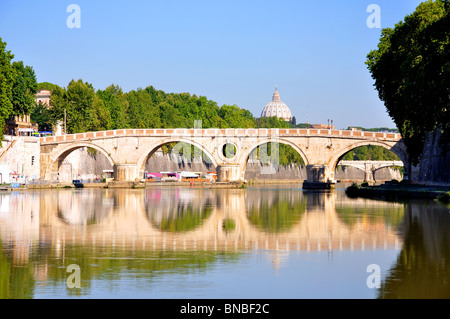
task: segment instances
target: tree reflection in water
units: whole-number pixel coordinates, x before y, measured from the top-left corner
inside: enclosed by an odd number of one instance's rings
[[[88,189],[90,190],[61,191],[59,192],[57,209],[59,218],[64,222],[71,225],[77,225],[81,226],[99,223],[103,220],[107,219],[112,212],[114,204],[114,199],[106,197],[94,189]]]
[[[448,207],[434,203],[413,202],[408,204],[404,220],[404,244],[396,263],[390,270],[388,275],[380,288],[378,298],[383,299],[450,299],[450,216]]]
[[[147,188],[145,198],[147,210],[147,217],[156,227],[162,231],[171,232],[184,232],[191,231],[202,225],[205,220],[209,218],[213,210],[212,201],[212,194],[210,190],[206,189],[199,189],[196,191],[189,189],[179,188],[163,190]]]
[[[252,224],[262,231],[270,233],[275,233],[288,231],[294,225],[299,222],[306,208],[306,197],[303,197],[302,191],[292,192],[286,192],[282,190],[276,190],[254,190],[247,194],[248,199],[247,204],[247,217]]]

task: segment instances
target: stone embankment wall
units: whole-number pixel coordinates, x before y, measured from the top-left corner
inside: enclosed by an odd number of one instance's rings
[[[0,183],[28,182],[32,180],[39,179],[40,175],[40,146],[39,139],[34,137],[18,137],[5,135],[0,150]]]
[[[215,172],[216,170],[215,166],[207,162],[209,160],[203,161],[201,158],[190,161],[183,157],[179,157],[171,158],[169,154],[165,154],[161,151],[157,151],[153,156],[148,159],[145,165],[145,171],[152,173],[158,173],[164,171],[185,171],[200,172],[204,174],[211,171]]]
[[[189,162],[184,158],[179,158],[172,160],[169,155],[161,152],[157,152],[146,162],[145,170],[150,173],[157,173],[163,171],[190,171],[206,173],[209,171],[217,171],[213,165],[199,159]],[[245,177],[246,180],[258,179],[263,180],[273,180],[277,179],[292,180],[298,179],[301,180],[306,180],[306,168],[293,164],[286,166],[281,166],[276,173],[270,173],[269,170],[262,168],[260,164],[249,162],[247,165]],[[364,181],[364,171],[351,167],[339,167],[336,173],[336,179],[344,181]],[[393,179],[401,180],[402,178],[400,171],[390,168],[383,168],[375,171],[375,181],[389,181]]]
[[[264,170],[261,170],[261,166],[258,164],[252,164],[248,163],[245,177],[247,180],[258,179],[266,180],[277,179],[297,179],[306,180],[306,169],[307,168],[295,165],[291,165],[279,167],[279,171],[274,174],[263,174]],[[335,174],[335,179],[344,182],[354,181],[359,182],[364,181],[364,173],[363,171],[353,167],[338,167]],[[401,172],[398,170],[390,168],[383,168],[376,171],[374,175],[375,181],[389,181],[393,179],[400,180],[402,179]]]
[[[444,155],[441,147],[439,144],[439,139],[441,134],[439,130],[437,130],[432,133],[428,134],[425,144],[422,157],[419,165],[412,168],[411,178],[413,182],[421,184],[432,185],[443,185],[447,186],[450,185],[450,144],[448,147],[448,152]]]

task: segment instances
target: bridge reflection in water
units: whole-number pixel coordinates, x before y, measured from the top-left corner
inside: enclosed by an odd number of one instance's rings
[[[299,189],[290,190],[262,188],[244,190],[215,190],[204,188],[148,188],[144,190],[96,190],[92,189],[48,191],[1,196],[3,212],[0,227],[3,244],[10,243],[17,251],[17,258],[27,260],[28,251],[33,245],[50,245],[57,248],[69,244],[76,244],[151,250],[211,250],[236,251],[254,249],[316,251],[327,250],[359,250],[381,248],[401,248],[402,239],[397,230],[403,217],[404,205],[370,200],[350,200],[343,193],[305,192]],[[389,212],[386,217],[382,215],[383,210]]]
[[[396,298],[406,295],[410,297],[428,297],[422,292],[435,291],[434,297],[449,297],[449,284],[450,236],[447,231],[450,226],[448,209],[433,203],[397,203],[364,199],[349,199],[343,191],[322,192],[306,191],[300,189],[263,186],[244,190],[158,187],[137,190],[127,189],[115,190],[91,189],[4,193],[0,195],[0,281],[11,288],[7,291],[0,291],[0,298],[33,297],[33,292],[37,285],[60,281],[65,282],[67,264],[81,264],[88,287],[92,278],[102,278],[112,272],[116,275],[124,269],[142,274],[142,278],[149,280],[162,271],[206,271],[206,266],[219,261],[230,260],[234,262],[248,252],[267,252],[276,270],[285,257],[292,253],[364,251],[398,250],[398,259],[377,294],[382,298]],[[426,283],[421,272],[428,274]]]

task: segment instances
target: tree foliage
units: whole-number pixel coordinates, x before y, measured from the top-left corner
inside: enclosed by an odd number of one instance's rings
[[[364,146],[358,147],[345,154],[342,160],[351,161],[400,161],[397,155],[385,148],[378,146],[368,145]]]
[[[37,123],[40,131],[51,131],[53,130],[53,126],[51,109],[45,104],[39,103],[33,109],[31,115],[31,121]]]
[[[416,164],[420,158],[427,133],[437,129],[441,129],[441,144],[445,146],[450,142],[450,117],[449,113],[450,97],[450,13],[448,1],[439,0],[435,1],[430,0],[420,4],[414,12],[406,17],[392,28],[383,29],[377,50],[373,50],[368,54],[366,63],[375,82],[375,86],[390,115],[402,134],[412,162]]]
[[[13,86],[17,75],[15,70],[10,61],[15,57],[10,51],[6,51],[6,44],[0,37],[0,120],[3,124],[7,118],[8,119],[13,110],[13,105],[12,101],[13,93]],[[0,142],[3,138],[4,130],[0,130]]]
[[[17,62],[13,62],[12,65],[16,73],[16,77],[12,89],[12,93],[13,115],[29,115],[35,104],[35,95],[37,91],[37,82],[34,70],[31,66],[25,66],[21,60]]]
[[[56,91],[52,92],[51,99],[53,122],[55,123],[64,119],[64,113],[66,113],[66,121],[67,133],[77,133],[89,131],[96,131],[109,129],[111,123],[109,110],[105,106],[103,100],[98,97],[92,85],[80,79],[76,81],[72,79],[67,88],[61,88],[57,87]]]

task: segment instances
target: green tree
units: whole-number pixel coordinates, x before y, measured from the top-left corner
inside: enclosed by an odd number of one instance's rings
[[[289,122],[287,122],[274,116],[275,117],[263,117],[256,120],[258,129],[259,128],[288,128],[290,127]]]
[[[159,97],[160,93],[151,87],[144,90],[140,89],[131,91],[125,94],[128,105],[127,111],[126,112],[128,120],[127,127],[136,128],[155,128],[162,127],[160,111],[155,102],[160,103],[164,99]]]
[[[72,80],[66,89],[56,88],[52,93],[51,100],[53,119],[53,123],[64,120],[64,112],[66,112],[66,117],[67,133],[77,133],[91,131],[105,130],[110,128],[110,114],[103,101],[96,94],[92,85],[79,79],[78,81]]]
[[[222,128],[256,128],[256,121],[253,116],[248,110],[242,109],[235,105],[223,105],[219,111],[219,115],[223,120],[222,124]]]
[[[12,65],[16,72],[16,77],[12,89],[13,115],[29,115],[35,105],[35,95],[37,91],[37,82],[36,78],[35,73],[32,67],[24,65],[22,61],[14,62]]]
[[[128,102],[122,90],[119,86],[112,84],[104,90],[98,90],[97,95],[103,102],[106,108],[109,112],[111,118],[110,127],[112,129],[127,128],[128,121],[127,116]]]
[[[37,84],[37,90],[48,90],[52,92],[53,91],[59,86],[57,85],[52,83],[46,82],[41,82]]]
[[[51,121],[52,125],[57,126],[58,122],[63,123],[64,117],[64,112],[69,108],[69,104],[65,97],[66,93],[66,89],[59,86],[55,86],[51,92],[50,103],[51,107],[49,109]]]
[[[370,145],[358,147],[352,150],[345,154],[342,160],[355,161],[366,161],[370,160],[375,161],[401,161],[394,153],[383,147]]]
[[[40,131],[52,131],[53,129],[53,122],[52,115],[51,111],[47,105],[40,103],[39,102],[33,109],[31,113],[31,121],[37,123]]]
[[[16,77],[16,72],[11,63],[11,60],[15,57],[10,51],[6,51],[6,44],[0,37],[0,123],[5,123],[5,120],[9,118],[13,110],[12,98],[13,94],[13,87]],[[2,128],[0,131],[0,144],[3,139],[4,131]]]
[[[450,116],[449,112],[450,98],[450,17],[449,2],[441,0],[433,1],[429,0],[420,4],[414,12],[406,17],[392,28],[383,29],[378,49],[372,51],[368,54],[366,63],[375,82],[375,86],[390,115],[402,134],[412,162],[416,164],[420,158],[427,133],[440,129],[442,133],[440,143],[446,146],[450,141]]]

